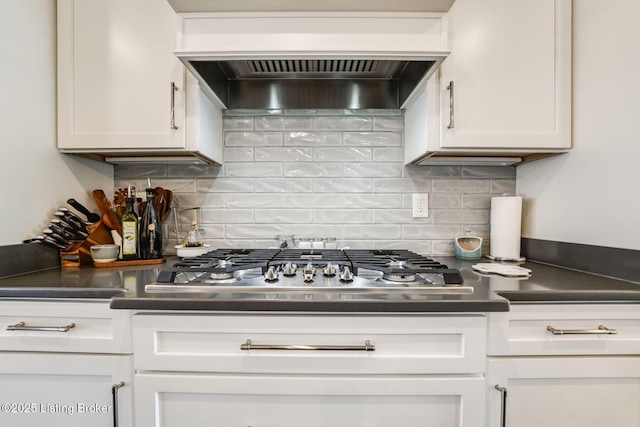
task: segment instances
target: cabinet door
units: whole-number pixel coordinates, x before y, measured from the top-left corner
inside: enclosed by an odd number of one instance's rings
[[[501,427],[502,393],[496,389],[495,384],[506,388],[506,426],[523,427],[557,426],[570,427],[637,427],[640,422],[640,358],[587,357],[577,358],[568,357],[544,358],[490,358],[488,362],[487,375],[487,427]]]
[[[98,149],[183,148],[185,144],[184,129],[184,67],[174,55],[177,17],[168,2],[153,0],[59,0],[58,5],[58,148],[67,150]],[[172,82],[178,87],[177,92],[172,89]]]
[[[450,47],[452,52],[442,65],[439,86],[441,105],[441,133],[440,146],[432,150],[457,148],[476,149],[554,149],[571,148],[571,0],[456,0],[449,13]]]
[[[45,353],[5,353],[0,355],[0,425],[5,426],[37,427],[48,426],[83,427],[114,427],[114,413],[120,427],[132,426],[132,356],[77,355]],[[125,383],[114,392],[113,386],[121,383]]]
[[[482,427],[484,417],[484,377],[392,377],[318,376],[224,375],[153,373],[138,373],[135,380],[136,427],[205,427],[221,426],[298,427],[303,425],[309,427],[387,427],[391,426],[414,427],[440,426],[445,427]]]

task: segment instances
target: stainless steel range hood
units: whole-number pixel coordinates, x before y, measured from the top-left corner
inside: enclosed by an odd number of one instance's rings
[[[178,46],[175,53],[199,81],[204,92],[222,108],[237,109],[401,109],[448,55],[445,12],[280,12],[192,12],[179,14]]]

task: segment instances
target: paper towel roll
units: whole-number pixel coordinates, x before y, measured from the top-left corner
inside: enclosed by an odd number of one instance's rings
[[[491,206],[490,223],[491,227],[490,236],[490,254],[492,258],[507,260],[517,260],[521,259],[520,255],[521,233],[522,197],[518,196],[503,196],[491,198]]]

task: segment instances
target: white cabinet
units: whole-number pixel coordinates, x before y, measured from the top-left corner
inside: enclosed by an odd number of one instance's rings
[[[51,425],[70,427],[80,427],[93,426],[97,427],[132,426],[133,414],[131,378],[132,378],[132,357],[128,355],[70,354],[50,353],[26,353],[0,352],[0,401],[3,405],[0,410],[0,425],[7,426],[36,427]],[[114,416],[119,421],[114,424]]]
[[[181,314],[175,313],[140,313],[134,316],[134,345],[136,426],[181,426],[186,418],[192,426],[257,425],[287,427],[306,425],[314,427],[339,426],[423,426],[427,425],[471,427],[483,426],[485,380],[483,375],[486,331],[486,317],[479,315],[446,316],[442,315],[403,316],[333,315],[251,315]]]
[[[177,19],[175,12],[166,1],[142,0],[134,2],[123,0],[58,0],[58,147],[62,152],[83,154],[97,158],[129,156],[181,156],[198,158],[210,163],[221,161],[222,139],[222,122],[220,109],[214,106],[200,91],[194,78],[187,76],[184,67],[174,54]]]
[[[571,148],[571,0],[456,0],[448,15],[450,55],[443,63],[439,72],[430,79],[424,92],[407,109],[405,118],[406,162],[417,164],[428,156],[514,156],[532,159],[550,153],[564,152]]]
[[[634,427],[640,425],[640,357],[516,357],[510,358],[489,358],[487,370],[487,427],[501,427],[502,408],[505,403],[506,426],[529,427],[552,426],[577,427]],[[495,389],[496,383],[507,389],[504,403],[501,392]]]
[[[512,305],[509,313],[489,313],[488,358],[486,375],[487,379],[487,427],[500,426],[504,410],[506,425],[522,427],[548,425],[560,425],[569,427],[636,426],[640,424],[640,359],[638,346],[640,335],[640,307],[636,305],[588,305],[542,304],[538,305]]]
[[[126,311],[111,311],[107,301],[0,301],[0,382],[3,386],[0,390],[0,425],[17,425],[27,427],[37,427],[45,425],[84,426],[117,426],[133,426],[133,366],[130,313]]]

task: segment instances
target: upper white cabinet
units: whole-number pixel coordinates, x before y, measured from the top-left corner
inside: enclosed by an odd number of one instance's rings
[[[58,0],[58,147],[61,151],[103,157],[136,156],[185,156],[198,158],[208,163],[221,161],[221,112],[199,91],[196,80],[187,75],[182,64],[174,55],[177,19],[175,12],[166,1],[148,0],[129,1],[125,0]]]
[[[450,56],[444,61],[439,72],[430,79],[424,92],[407,108],[405,118],[406,162],[416,164],[430,156],[502,156],[521,157],[528,160],[550,153],[564,152],[571,148],[571,0],[456,0],[448,15]]]

